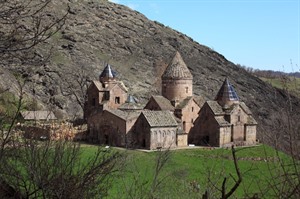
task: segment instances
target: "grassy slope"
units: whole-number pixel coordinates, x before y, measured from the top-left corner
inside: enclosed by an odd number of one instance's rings
[[[282,89],[287,90],[292,94],[299,97],[300,99],[300,78],[294,77],[290,77],[287,79],[283,79],[279,77],[275,78],[269,78],[261,77],[259,78],[266,82],[271,84],[274,87]]]
[[[170,198],[180,198],[186,196],[186,194],[192,198],[200,196],[206,189],[208,180],[208,176],[220,187],[225,175],[228,179],[228,183],[227,187],[231,187],[234,184],[230,174],[236,177],[236,174],[231,154],[231,150],[225,149],[217,149],[213,150],[201,149],[186,150],[180,150],[172,151],[170,160],[164,168],[161,175],[164,179],[163,189],[159,191],[159,198],[165,198],[166,194]],[[276,159],[276,151],[269,147],[263,145],[257,147],[238,149],[237,155],[239,159],[238,164],[243,176],[243,180],[241,185],[238,189],[235,196],[240,197],[248,193],[252,194],[257,192],[266,185],[267,180],[272,178],[268,168],[272,168],[272,175],[277,175],[277,168],[279,163]],[[147,153],[138,151],[124,151],[127,157],[124,169],[124,175],[120,175],[116,180],[110,192],[112,198],[125,198],[130,191],[130,187],[133,186],[135,193],[139,191],[146,194],[153,179],[157,154],[156,152]],[[93,147],[85,147],[84,154],[90,154],[96,149]],[[193,188],[193,184],[199,185],[200,191],[198,192]],[[280,153],[285,161],[288,161],[288,157]],[[128,187],[126,191],[124,187]],[[139,193],[134,194],[139,196]]]

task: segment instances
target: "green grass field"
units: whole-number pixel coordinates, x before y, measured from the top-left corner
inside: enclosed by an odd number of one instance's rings
[[[225,176],[227,179],[227,191],[234,183],[232,176],[237,177],[235,170],[234,163],[232,159],[231,149],[216,149],[212,150],[204,149],[186,149],[184,150],[175,150],[170,152],[170,158],[161,171],[158,177],[160,184],[154,194],[156,198],[190,198],[200,198],[205,191],[208,190],[212,198],[220,197],[220,192],[216,191],[218,187],[220,189]],[[280,169],[278,157],[287,165],[290,161],[289,157],[282,153],[278,153],[270,147],[263,145],[245,148],[238,148],[236,153],[238,160],[238,165],[243,178],[240,186],[234,194],[234,197],[240,198],[262,192],[266,195],[259,195],[268,198],[274,194],[273,190],[268,188],[268,182],[281,173],[283,169]],[[126,157],[121,167],[123,171],[117,175],[109,192],[109,198],[147,198],[147,194],[151,193],[151,187],[155,173],[157,159],[159,152],[147,152],[128,150],[120,150],[120,152]],[[83,156],[86,157],[95,152],[96,148],[87,145],[83,147]],[[119,149],[108,149],[111,150],[117,150]],[[215,184],[215,188],[212,184]]]
[[[284,79],[282,78],[267,78],[261,77],[259,78],[266,82],[270,84],[274,87],[286,90],[290,92],[290,94],[292,94],[299,97],[300,99],[300,78],[294,77],[289,77]]]

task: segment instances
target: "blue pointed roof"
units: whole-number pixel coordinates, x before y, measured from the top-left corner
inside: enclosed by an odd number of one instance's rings
[[[110,79],[112,79],[116,78],[116,72],[113,70],[112,69],[110,65],[108,63],[103,70],[99,77],[100,79],[100,80],[105,78]]]
[[[120,110],[142,110],[143,108],[144,107],[140,104],[139,103],[137,99],[131,95],[130,94],[127,98],[126,102],[119,107]]]
[[[126,103],[138,103],[138,100],[131,95],[130,94],[127,98]]]
[[[225,78],[225,79],[220,89],[217,94],[217,95],[215,99],[216,101],[220,101],[224,102],[229,101],[239,101],[239,98],[235,90],[231,84],[230,83],[228,79],[229,78]]]

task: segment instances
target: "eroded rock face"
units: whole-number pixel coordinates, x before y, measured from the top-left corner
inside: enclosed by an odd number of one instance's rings
[[[26,88],[28,93],[34,94],[35,98],[47,105],[55,107],[60,113],[69,115],[69,117],[80,116],[82,111],[74,94],[82,101],[83,97],[82,90],[86,88],[80,79],[84,79],[88,82],[96,79],[108,61],[117,72],[119,77],[129,89],[129,93],[133,94],[137,97],[146,100],[153,94],[161,93],[160,76],[178,49],[193,76],[194,88],[194,94],[213,100],[224,79],[228,77],[235,88],[241,100],[245,102],[252,111],[259,124],[259,130],[263,127],[268,130],[272,123],[269,116],[278,111],[288,100],[287,96],[259,79],[249,74],[229,61],[223,56],[209,48],[194,41],[189,37],[157,22],[148,20],[145,16],[124,6],[104,1],[69,1],[65,0],[51,5],[54,13],[65,12],[67,3],[71,3],[68,18],[63,29],[37,48],[36,52],[42,57],[46,55],[52,45],[50,61],[42,66],[20,66],[10,67],[11,71],[17,72],[29,80]],[[299,101],[292,99],[295,110],[299,110]]]

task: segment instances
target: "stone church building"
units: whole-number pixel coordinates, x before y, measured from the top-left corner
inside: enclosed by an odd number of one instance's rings
[[[161,95],[152,96],[144,107],[133,96],[128,95],[128,91],[124,84],[116,78],[116,74],[113,70],[110,65],[106,65],[98,80],[92,82],[87,91],[87,100],[85,108],[85,116],[87,120],[89,131],[89,141],[95,143],[106,145],[134,148],[142,148],[149,149],[166,148],[185,147],[190,144],[212,146],[220,147],[234,144],[243,145],[255,144],[256,136],[256,123],[249,108],[242,102],[240,102],[236,92],[226,78],[214,101],[209,101],[205,102],[202,97],[193,95],[193,77],[178,51],[174,56],[162,76],[162,90]]]
[[[88,88],[87,91],[87,101],[85,107],[85,114],[84,114],[86,118],[89,118],[92,112],[101,110],[110,109],[115,109],[119,108],[122,104],[124,104],[127,98],[127,93],[128,91],[123,82],[119,81],[117,81],[116,77],[116,73],[112,70],[110,65],[107,64],[103,71],[100,75],[98,80],[94,80]]]
[[[237,94],[232,85],[230,84],[228,79],[226,78],[224,82],[216,96],[215,101],[207,101],[200,110],[199,115],[197,119],[189,137],[189,142],[193,143],[197,145],[205,145],[221,147],[228,146],[233,143],[236,145],[252,145],[256,143],[256,129],[257,123],[253,117],[251,112],[244,102],[240,102]]]

